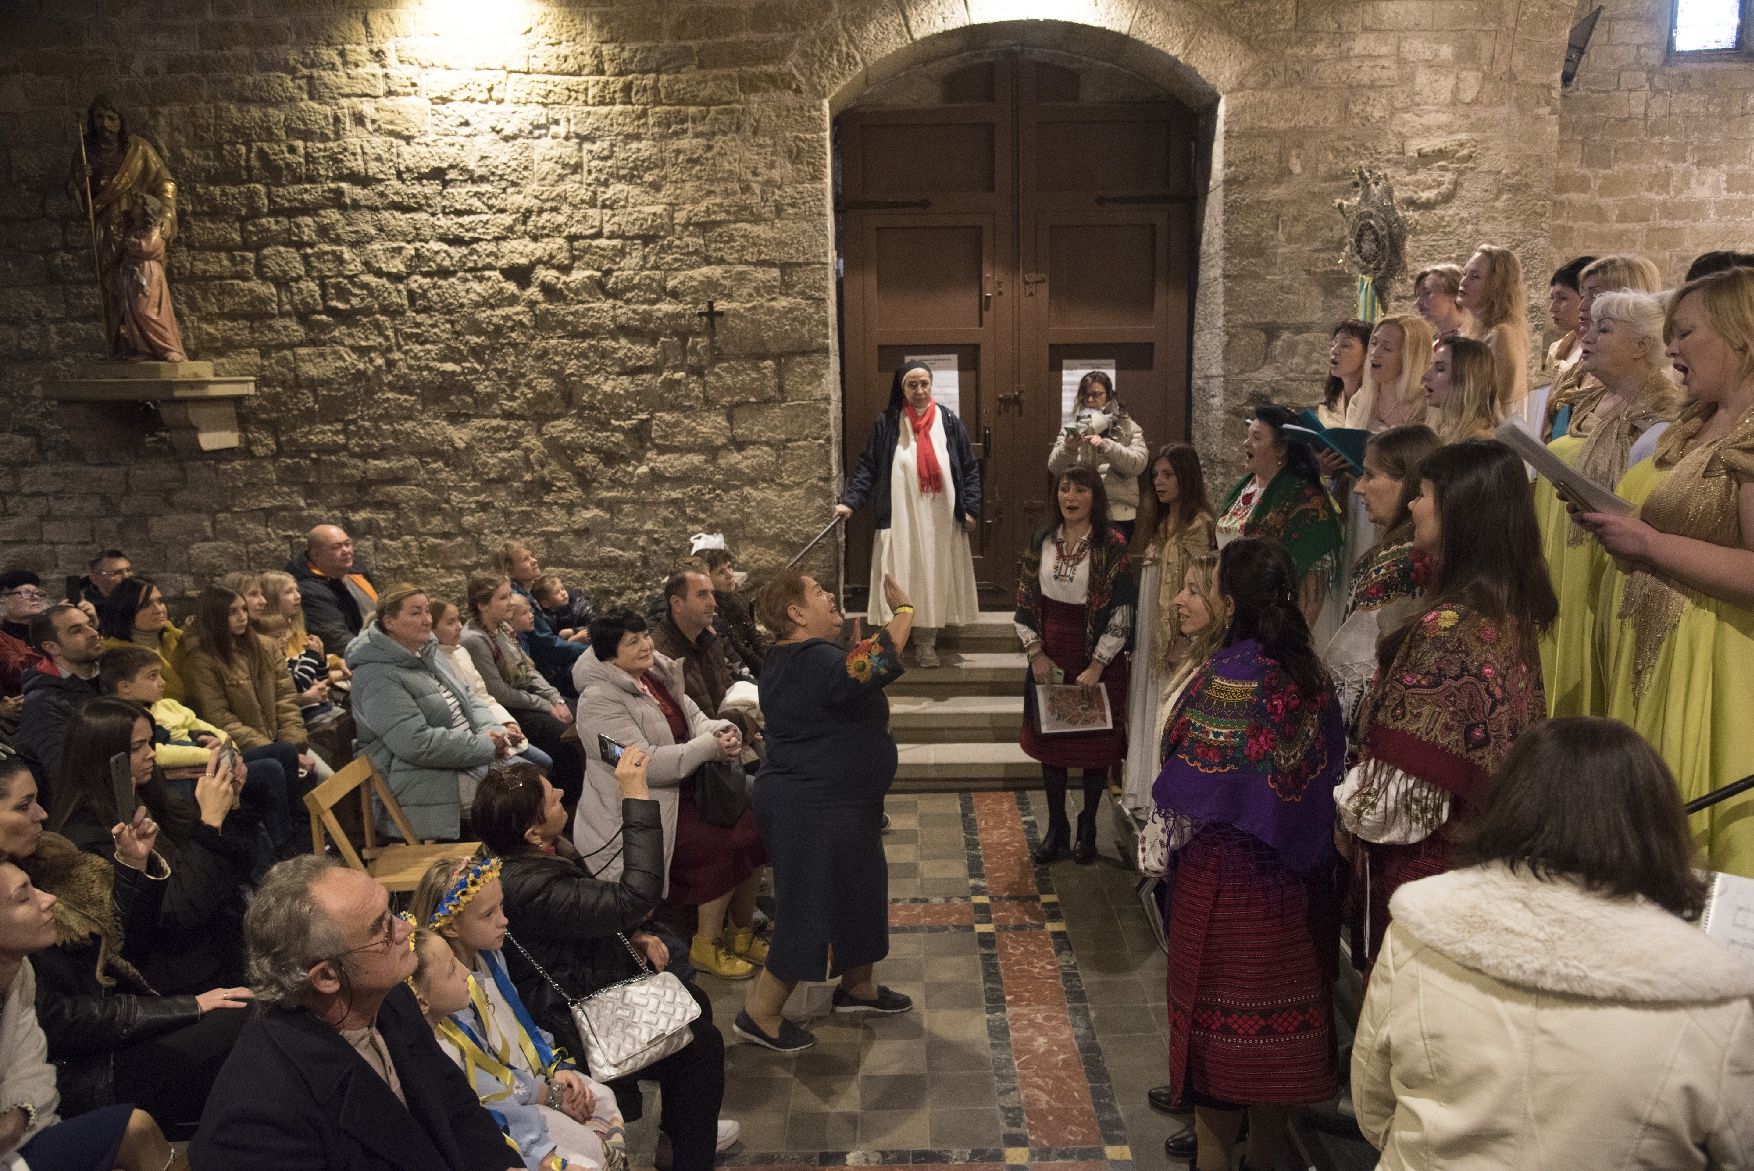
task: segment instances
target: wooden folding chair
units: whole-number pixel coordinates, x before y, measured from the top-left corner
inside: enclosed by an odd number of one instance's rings
[[[311,820],[313,851],[322,854],[331,840],[349,867],[369,873],[392,892],[412,892],[433,861],[464,859],[481,848],[478,842],[431,842],[418,839],[387,784],[369,757],[361,755],[306,794],[304,798]],[[360,799],[363,845],[355,848],[335,812],[335,807],[356,790]],[[375,795],[402,836],[402,843],[378,844],[372,799]]]

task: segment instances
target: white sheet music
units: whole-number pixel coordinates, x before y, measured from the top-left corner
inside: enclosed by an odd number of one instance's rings
[[[1715,871],[1711,877],[1711,883],[1706,905],[1700,924],[1707,934],[1721,941],[1748,962],[1754,963],[1754,880]]]

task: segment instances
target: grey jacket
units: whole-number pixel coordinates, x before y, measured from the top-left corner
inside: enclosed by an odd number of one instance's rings
[[[630,674],[598,658],[593,650],[579,657],[574,667],[574,681],[580,696],[577,712],[579,738],[588,762],[583,791],[574,821],[573,840],[587,868],[602,881],[617,882],[622,872],[621,843],[617,837],[622,823],[622,799],[612,766],[604,759],[596,739],[600,734],[624,746],[641,748],[651,755],[647,778],[651,798],[658,803],[663,831],[665,890],[675,845],[681,781],[719,754],[715,733],[731,723],[707,717],[685,693],[681,663],[658,654],[653,670],[682,710],[692,736],[677,744],[659,705],[642,690]]]
[[[1108,513],[1110,521],[1130,521],[1136,518],[1140,496],[1139,477],[1149,463],[1149,453],[1142,430],[1127,414],[1113,415],[1099,447],[1089,447],[1080,439],[1069,439],[1062,430],[1050,450],[1048,465],[1050,473],[1056,477],[1075,465],[1090,466],[1101,475],[1108,501]]]
[[[460,834],[459,773],[492,764],[497,753],[488,731],[499,727],[493,716],[443,664],[436,639],[429,639],[417,654],[406,650],[373,622],[348,644],[345,660],[353,672],[352,709],[358,731],[359,749],[369,756],[385,778],[419,838],[456,841]],[[467,730],[454,727],[444,692],[454,695],[469,726]]]
[[[563,701],[559,691],[542,676],[514,637],[503,630],[491,634],[472,620],[464,626],[459,641],[468,652],[490,695],[511,713],[548,710],[555,704]],[[496,643],[500,656],[497,662],[494,654]],[[513,683],[510,678],[519,678],[521,682]]]

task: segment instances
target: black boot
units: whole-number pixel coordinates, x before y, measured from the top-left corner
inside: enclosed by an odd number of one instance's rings
[[[1048,807],[1048,827],[1032,857],[1037,864],[1048,864],[1056,860],[1067,847],[1070,834],[1070,829],[1066,813],[1067,775],[1064,770],[1043,766],[1043,775]]]
[[[1087,809],[1078,814],[1077,837],[1073,855],[1074,861],[1080,865],[1090,865],[1095,859],[1097,854],[1096,843],[1096,824],[1094,810]]]
[[[1082,774],[1083,806],[1078,818],[1077,843],[1074,852],[1074,861],[1081,865],[1091,864],[1096,859],[1096,823],[1097,813],[1100,808],[1107,779],[1107,769],[1085,769]]]

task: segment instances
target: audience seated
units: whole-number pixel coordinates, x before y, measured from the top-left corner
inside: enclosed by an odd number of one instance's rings
[[[417,961],[408,944],[413,927],[390,910],[388,892],[373,879],[319,855],[285,861],[268,874],[245,920],[249,971],[262,1010],[247,1023],[214,1088],[188,1155],[196,1171],[239,1171],[243,1168],[323,1168],[327,1171],[385,1171],[416,1168],[455,1171],[521,1171],[523,1165],[459,1068],[442,1053],[407,984]]]
[[[568,588],[557,574],[541,574],[531,585],[530,594],[537,606],[538,612],[562,639],[575,642],[588,642],[588,624],[596,615],[591,595],[582,589]]]
[[[495,700],[476,667],[468,649],[462,644],[463,618],[456,605],[446,600],[434,598],[428,604],[433,623],[433,633],[438,645],[441,659],[456,678],[507,732],[518,754],[546,771],[552,767],[552,759],[524,737],[521,727],[511,713]]]
[[[507,729],[441,665],[439,646],[431,635],[432,621],[429,599],[421,588],[403,582],[385,592],[371,624],[347,647],[347,664],[354,673],[352,699],[361,752],[370,757],[393,791],[417,836],[424,840],[457,840],[461,834],[461,810],[490,763],[516,750]],[[394,829],[385,817],[379,820],[387,833]]]
[[[703,712],[717,714],[736,675],[723,649],[723,643],[713,626],[717,610],[716,594],[704,562],[694,562],[672,571],[663,584],[665,614],[650,630],[655,650],[681,664],[684,692]]]
[[[47,827],[100,859],[114,852],[116,829],[132,821],[139,808],[158,829],[155,850],[167,866],[157,922],[146,939],[130,940],[128,956],[155,990],[172,996],[243,981],[242,891],[250,882],[256,834],[255,818],[238,807],[245,776],[242,766],[222,753],[214,754],[195,783],[192,799],[170,788],[156,764],[152,722],[143,706],[106,696],[87,703],[71,720]],[[129,804],[118,809],[115,783],[117,757],[127,758],[133,791]]]
[[[567,806],[576,807],[582,786],[584,767],[575,735],[570,735],[574,712],[557,689],[544,678],[510,626],[513,594],[510,582],[503,575],[487,574],[471,577],[467,593],[468,613],[460,639],[493,700],[517,718],[522,734],[554,762],[552,779],[562,790]]]
[[[291,559],[285,569],[299,583],[306,630],[318,637],[329,655],[343,656],[350,641],[361,632],[378,604],[378,586],[370,571],[356,560],[352,538],[340,526],[325,524],[313,527],[307,535],[305,555]]]
[[[612,879],[625,862],[615,846],[617,791],[613,765],[603,756],[603,739],[651,754],[650,782],[662,817],[665,875],[664,893],[674,905],[697,908],[691,962],[724,978],[752,978],[766,948],[753,934],[753,915],[765,851],[752,811],[746,808],[730,828],[709,825],[695,802],[696,771],[714,759],[738,765],[743,745],[735,724],[707,716],[684,691],[680,663],[655,653],[646,620],[626,610],[599,617],[592,625],[591,654],[582,658],[576,672],[580,692],[578,727],[590,762],[573,832],[573,842],[595,871]]]
[[[14,863],[0,863],[0,996],[5,1000],[0,1015],[0,1101],[8,1104],[0,1114],[0,1159],[8,1168],[45,1168],[62,1171],[166,1171],[174,1165],[172,1148],[151,1116],[127,1103],[60,1118],[56,1070],[48,1060],[46,1041],[36,1015],[36,978],[28,956],[53,945],[56,937],[55,896],[32,887],[29,877]]]
[[[772,640],[757,627],[752,611],[741,592],[742,574],[738,571],[735,555],[726,547],[704,548],[697,554],[707,568],[713,584],[717,613],[714,625],[727,646],[726,657],[753,679],[759,679],[764,653]]]
[[[1352,1052],[1352,1090],[1358,1123],[1391,1170],[1440,1167],[1452,1171],[1545,1167],[1723,1168],[1745,1166],[1754,1136],[1754,966],[1695,925],[1705,894],[1674,780],[1655,753],[1627,726],[1603,719],[1564,718],[1531,729],[1507,758],[1471,836],[1464,869],[1407,884],[1393,896],[1393,919],[1370,982]]]
[[[35,617],[31,623],[31,644],[41,658],[25,674],[23,684],[24,699],[20,717],[20,744],[41,789],[47,790],[58,772],[66,727],[75,709],[98,694],[97,666],[101,653],[101,635],[78,606],[61,602]]]
[[[117,585],[133,575],[132,562],[122,550],[110,548],[100,551],[89,562],[87,575],[74,581],[67,600],[76,603],[83,600],[95,608],[100,606]]]
[[[354,730],[351,719],[340,701],[345,697],[347,671],[338,656],[328,656],[320,639],[306,630],[299,585],[290,574],[271,569],[259,575],[265,604],[261,617],[252,620],[252,628],[280,649],[284,656],[312,751],[324,756],[330,768],[339,767],[351,759]]]
[[[668,963],[668,950],[660,937],[643,928],[661,896],[665,873],[662,817],[647,788],[648,753],[630,744],[613,773],[617,799],[605,817],[616,837],[618,856],[614,878],[603,876],[601,859],[580,858],[564,837],[565,812],[558,791],[532,766],[516,763],[492,769],[476,795],[472,823],[484,846],[501,860],[505,915],[512,944],[504,954],[511,976],[536,1025],[553,1035],[571,1054],[585,1051],[567,1002],[640,974],[628,945],[640,950],[643,964],[663,970]],[[656,1080],[661,1092],[663,1130],[671,1141],[674,1171],[709,1171],[716,1151],[736,1141],[737,1123],[717,1121],[725,1084],[725,1049],[706,994],[685,977],[684,985],[700,1005],[702,1014],[690,1027],[694,1038],[681,1050],[611,1084],[629,1121],[641,1116],[637,1080]],[[553,983],[535,970],[538,963]]]
[[[573,641],[561,637],[546,616],[536,607],[534,630],[527,639],[530,656],[545,679],[564,694],[574,697],[573,668],[583,654],[585,640]],[[529,597],[531,588],[542,574],[539,560],[531,546],[521,541],[513,540],[503,543],[495,553],[493,569],[508,578],[514,592]]]
[[[37,574],[29,570],[17,569],[0,574],[0,713],[16,720],[21,703],[24,673],[35,664],[39,654],[30,646],[30,622],[47,608],[47,595]]]
[[[37,982],[36,1009],[57,1074],[62,1107],[69,1115],[129,1101],[148,1112],[166,1132],[179,1137],[194,1126],[210,1087],[244,1020],[249,990],[232,987],[213,988],[198,995],[160,996],[133,963],[151,949],[171,875],[167,861],[154,850],[160,829],[143,804],[130,822],[114,826],[104,855],[83,851],[65,837],[43,830],[46,818],[33,777],[16,761],[0,761],[0,855],[23,868],[37,888],[56,897],[54,944],[32,956]]]
[[[126,645],[138,645],[152,650],[159,655],[167,695],[176,700],[185,699],[185,685],[181,675],[182,641],[183,631],[170,622],[168,607],[160,590],[150,579],[130,576],[115,587],[97,610],[97,627],[103,638],[103,648]]]
[[[621,1171],[626,1161],[623,1120],[612,1089],[588,1078],[548,1032],[535,1024],[511,980],[503,952],[507,929],[500,858],[487,853],[459,861],[441,860],[430,867],[409,902],[417,924],[416,950],[420,960],[412,984],[444,1050],[470,1074],[485,1105],[489,1104],[531,1171],[550,1171],[557,1156],[568,1166],[593,1171]]]

